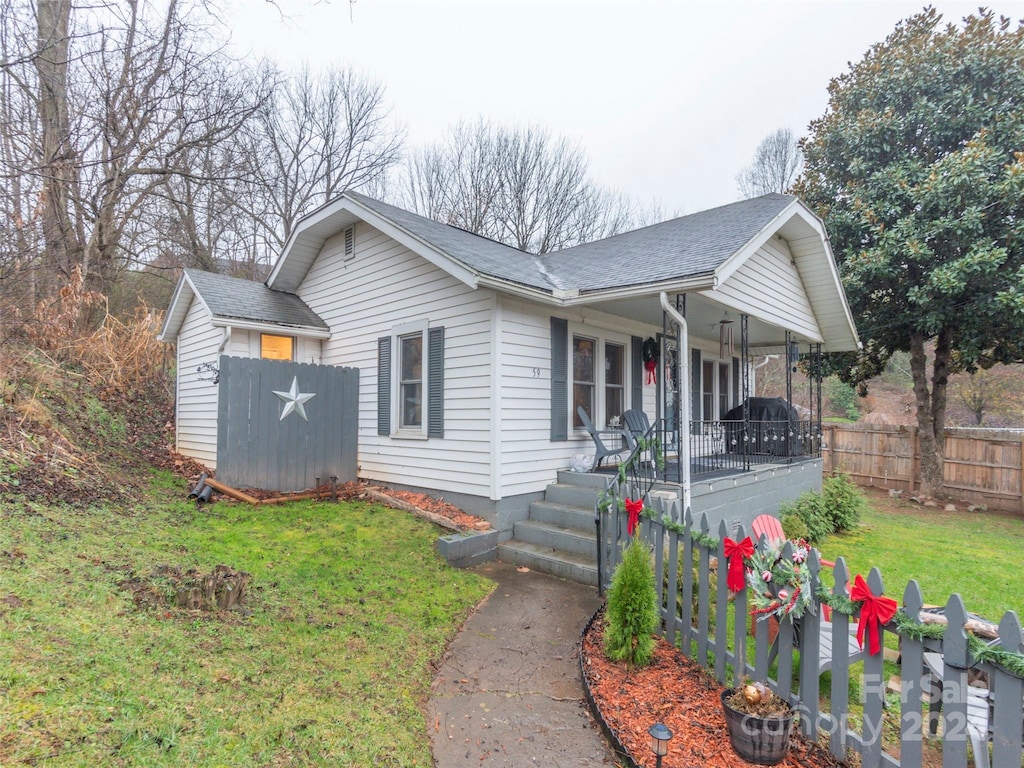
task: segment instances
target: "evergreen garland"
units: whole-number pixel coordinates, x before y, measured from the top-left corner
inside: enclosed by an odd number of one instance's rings
[[[1005,650],[989,645],[971,633],[967,633],[968,651],[976,662],[984,662],[993,664],[1017,677],[1024,678],[1024,654]],[[946,630],[942,625],[920,623],[908,617],[903,612],[897,612],[894,619],[890,624],[899,635],[918,641],[931,640],[942,641]],[[848,596],[832,594],[824,585],[819,585],[817,596],[821,603],[828,605],[832,610],[851,617],[857,613],[861,603],[852,601]]]

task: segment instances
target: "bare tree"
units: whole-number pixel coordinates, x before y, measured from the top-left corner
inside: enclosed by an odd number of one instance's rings
[[[750,165],[743,169],[736,177],[739,191],[743,198],[751,198],[771,193],[784,193],[789,190],[796,178],[802,165],[802,153],[791,130],[787,128],[780,128],[764,138],[757,148]]]
[[[347,189],[359,189],[379,180],[398,159],[404,132],[394,124],[385,105],[383,87],[348,69],[329,69],[316,74],[305,68],[296,77],[284,78],[267,63],[263,77],[278,80],[278,86],[257,111],[254,121],[247,126],[245,141],[252,184],[248,199],[240,205],[240,212],[248,216],[258,245],[275,256],[290,236],[299,218]]]
[[[454,125],[442,141],[416,150],[407,161],[402,174],[400,203],[420,214],[499,241],[528,252],[544,253],[613,234],[631,226],[635,217],[634,207],[625,196],[601,189],[589,179],[587,158],[579,147],[564,139],[556,139],[539,127],[509,128],[481,120]]]

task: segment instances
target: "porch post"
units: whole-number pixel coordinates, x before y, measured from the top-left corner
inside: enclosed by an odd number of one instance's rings
[[[793,405],[793,373],[795,372],[796,362],[791,354],[792,345],[793,343],[791,330],[785,330],[786,385],[787,417],[787,432],[786,445],[787,463],[792,463],[793,429],[792,419]]]
[[[749,345],[748,329],[749,315],[741,314],[740,323],[741,327],[742,385],[743,419],[743,457],[744,471],[750,471],[750,415],[749,408],[750,390]]]

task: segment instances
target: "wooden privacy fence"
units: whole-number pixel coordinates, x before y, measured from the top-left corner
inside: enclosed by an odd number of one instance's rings
[[[745,678],[764,681],[798,710],[800,728],[809,738],[827,737],[831,753],[842,759],[849,748],[860,754],[863,768],[892,767],[921,768],[924,744],[933,721],[942,737],[942,765],[946,768],[967,766],[969,742],[998,768],[1021,765],[1024,734],[1024,679],[999,663],[975,659],[979,644],[969,640],[964,628],[968,617],[959,594],[951,596],[945,608],[946,629],[923,633],[922,593],[914,580],[903,591],[902,616],[888,623],[881,633],[899,636],[901,688],[897,699],[887,696],[882,654],[863,654],[864,661],[851,665],[850,646],[842,641],[855,629],[858,617],[834,610],[831,623],[822,620],[822,599],[816,594],[797,626],[788,618],[780,619],[777,636],[769,641],[768,622],[758,620],[753,638],[748,635],[748,601],[746,591],[730,596],[724,575],[714,579],[712,562],[725,563],[724,538],[744,539],[745,530],[729,531],[723,521],[715,539],[710,534],[705,514],[694,522],[688,510],[683,516],[679,500],[654,499],[652,516],[642,520],[638,534],[653,548],[661,634],[685,654],[709,669],[722,685],[737,685]],[[619,511],[618,500],[631,497],[629,483],[615,484],[597,508],[600,556],[599,584],[607,586],[627,540],[625,514]],[[999,625],[997,645],[1002,663],[1008,658],[1023,663],[1024,638],[1017,614],[1009,611]],[[833,595],[844,597],[848,574],[842,558],[835,564]],[[851,673],[860,683],[862,712],[851,715],[849,702]],[[898,758],[883,748],[883,730],[898,733]],[[813,550],[807,561],[813,589],[818,590],[820,563]],[[827,667],[831,672],[831,693],[822,701],[818,676]],[[866,578],[873,594],[882,595],[884,585],[877,567]],[[968,670],[988,676],[985,689],[968,685]],[[786,544],[782,556],[792,556],[792,544]],[[990,765],[976,756],[975,765]],[[824,659],[822,649],[831,646]]]
[[[356,480],[357,470],[358,392],[359,374],[358,369],[257,359],[221,356],[219,372],[217,446],[217,479],[236,488],[253,488],[288,492],[312,489],[318,481],[325,484],[334,478],[341,483]]]
[[[1024,453],[1022,449],[1023,431],[950,428],[945,431],[944,483],[947,493],[954,497],[993,508],[1024,513]],[[920,446],[917,427],[864,424],[823,424],[823,463],[825,471],[842,471],[860,485],[915,491],[920,485]]]

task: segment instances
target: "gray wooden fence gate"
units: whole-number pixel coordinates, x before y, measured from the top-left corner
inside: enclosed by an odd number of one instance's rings
[[[217,479],[237,488],[254,488],[286,492],[313,489],[317,476],[324,484],[334,476],[339,483],[356,480],[357,472],[358,395],[359,371],[351,368],[224,356],[220,357],[217,439]]]

